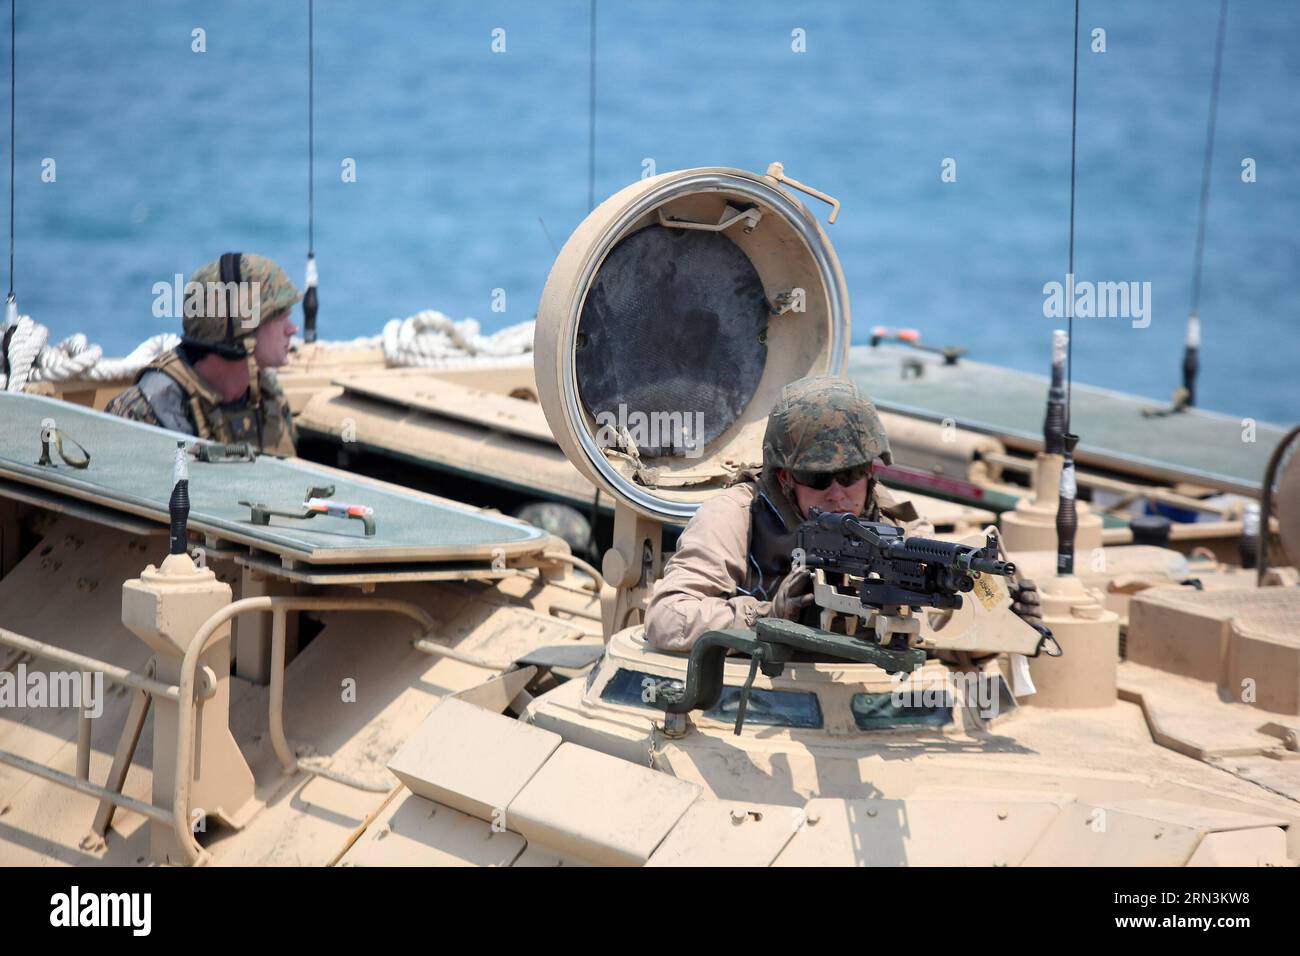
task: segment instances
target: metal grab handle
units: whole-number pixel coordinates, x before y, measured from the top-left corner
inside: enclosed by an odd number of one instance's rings
[[[246,612],[273,612],[281,621],[273,624],[273,643],[278,629],[283,634],[283,613],[289,611],[392,611],[414,619],[426,634],[434,629],[435,621],[424,609],[408,601],[383,598],[376,599],[284,596],[258,596],[237,600],[217,610],[196,631],[183,657],[179,681],[178,726],[175,760],[175,776],[170,817],[174,837],[189,864],[205,864],[211,856],[196,840],[187,825],[195,746],[196,689],[199,659],[225,623]],[[297,769],[297,757],[292,752],[283,731],[282,696],[283,668],[273,666],[272,681],[280,683],[280,690],[272,695],[268,709],[273,748],[286,770]]]
[[[768,167],[766,175],[780,183],[788,185],[828,204],[832,207],[828,220],[828,224],[834,224],[839,213],[841,205],[838,200],[818,190],[791,178],[785,177],[783,164],[779,162],[773,162]]]
[[[335,491],[333,486],[311,488],[301,510],[293,511],[272,508],[261,502],[241,499],[238,504],[251,508],[250,522],[259,525],[269,525],[272,516],[301,520],[311,519],[317,515],[359,520],[363,523],[365,537],[374,536],[377,530],[372,507],[333,500],[327,497]]]
[[[80,443],[57,428],[42,426],[40,430],[41,450],[41,457],[35,464],[45,467],[55,466],[50,455],[50,443],[53,442],[59,456],[65,464],[74,469],[87,469],[90,462],[91,455]],[[63,448],[64,437],[81,451],[82,458],[70,458]]]
[[[704,223],[666,217],[663,208],[658,209],[659,223],[665,227],[715,232],[723,232],[739,221],[745,221],[744,231],[748,233],[752,232],[762,218],[762,211],[756,207],[750,209],[737,211],[731,216],[716,224]]]

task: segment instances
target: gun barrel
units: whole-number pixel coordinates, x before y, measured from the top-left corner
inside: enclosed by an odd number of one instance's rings
[[[974,571],[996,575],[1010,577],[1016,575],[1016,567],[1014,563],[991,558],[976,558],[970,562],[970,569]]]
[[[1015,565],[1011,562],[1001,560],[987,549],[973,547],[956,543],[920,537],[910,537],[893,543],[890,547],[891,556],[909,560],[916,560],[956,568],[965,572],[979,572],[1002,576],[1015,575]]]

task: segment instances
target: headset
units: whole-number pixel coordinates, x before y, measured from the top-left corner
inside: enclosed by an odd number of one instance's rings
[[[229,292],[229,301],[227,309],[227,328],[225,340],[217,351],[225,357],[234,358],[243,358],[248,354],[246,344],[235,339],[235,318],[239,313],[239,291],[242,285],[242,275],[241,266],[242,252],[227,252],[220,257],[219,266],[219,280]]]
[[[183,343],[199,355],[211,352],[228,359],[241,359],[247,357],[249,352],[243,336],[238,336],[235,322],[239,312],[239,290],[242,285],[241,252],[228,252],[221,256],[219,262],[219,280],[228,291],[229,300],[227,305],[226,330],[223,341],[216,343],[194,339],[183,335]],[[205,290],[199,289],[193,293],[201,296],[206,310],[207,299]]]

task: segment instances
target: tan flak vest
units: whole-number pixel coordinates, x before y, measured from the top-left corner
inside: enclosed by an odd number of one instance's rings
[[[293,427],[287,402],[273,372],[258,369],[257,400],[251,401],[243,408],[224,408],[220,397],[174,349],[160,356],[142,370],[136,382],[148,371],[159,371],[175,381],[186,395],[188,412],[195,427],[197,437],[223,443],[248,442],[264,453],[285,457],[295,455]]]

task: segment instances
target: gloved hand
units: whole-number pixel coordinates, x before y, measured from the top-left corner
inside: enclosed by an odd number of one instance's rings
[[[789,572],[779,585],[772,602],[772,616],[789,620],[797,620],[805,608],[811,605],[814,597],[812,575],[808,568],[800,568]]]
[[[1011,608],[1015,614],[1020,617],[1028,623],[1039,625],[1043,625],[1043,618],[1040,594],[1035,583],[1027,579],[1021,579],[1010,591],[1013,601]]]

